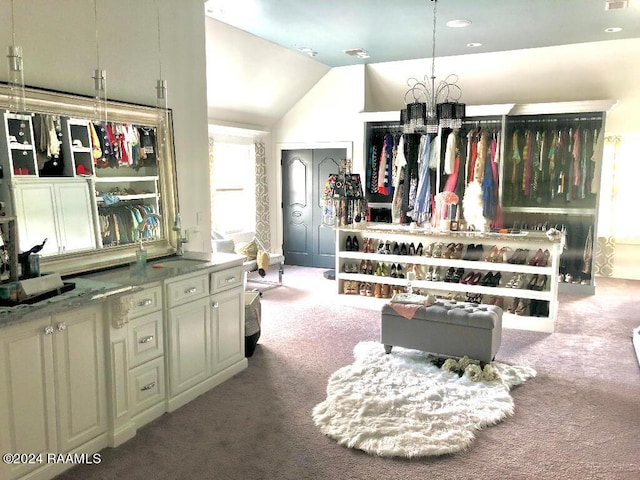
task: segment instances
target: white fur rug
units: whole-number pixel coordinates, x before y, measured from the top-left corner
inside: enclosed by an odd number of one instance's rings
[[[449,454],[463,450],[470,446],[477,430],[497,423],[513,414],[514,404],[509,389],[537,375],[534,369],[526,367],[511,366],[495,362],[491,365],[499,374],[500,380],[472,382],[466,375],[459,377],[457,373],[440,369],[429,361],[429,355],[423,352],[395,347],[390,355],[385,354],[383,345],[376,342],[360,342],[354,349],[355,362],[334,372],[328,380],[327,399],[313,408],[313,420],[323,433],[345,446],[362,450],[370,454],[387,457],[413,457]]]

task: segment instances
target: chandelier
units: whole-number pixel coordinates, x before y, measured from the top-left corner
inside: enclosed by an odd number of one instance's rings
[[[404,97],[405,108],[400,113],[400,119],[404,133],[437,133],[439,128],[460,128],[465,114],[466,104],[458,102],[462,94],[461,88],[457,85],[458,75],[450,74],[436,85],[435,66],[436,22],[436,12],[437,0],[431,0],[433,5],[432,57],[431,62],[431,77],[425,75],[423,81],[411,76],[407,82],[409,87]]]

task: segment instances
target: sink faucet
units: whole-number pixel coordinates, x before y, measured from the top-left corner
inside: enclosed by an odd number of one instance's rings
[[[188,230],[184,230],[184,235],[182,234],[181,219],[180,213],[177,213],[175,219],[172,229],[177,235],[177,247],[176,254],[180,256],[184,255],[184,249],[183,245],[189,242]]]

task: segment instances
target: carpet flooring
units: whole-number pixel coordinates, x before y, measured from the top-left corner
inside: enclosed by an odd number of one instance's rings
[[[256,351],[249,361],[249,368],[175,412],[166,414],[138,431],[138,435],[118,448],[103,450],[101,464],[79,466],[59,476],[58,480],[133,479],[297,480],[302,479],[445,479],[628,480],[640,478],[640,371],[632,344],[631,331],[638,326],[638,300],[640,282],[598,278],[597,295],[587,297],[562,294],[556,332],[549,334],[505,328],[496,361],[533,367],[538,375],[511,392],[515,405],[515,414],[496,426],[479,431],[471,449],[456,454],[407,460],[377,457],[338,445],[319,431],[311,417],[312,408],[326,397],[327,380],[334,371],[353,362],[353,347],[360,342],[379,339],[381,300],[336,294],[335,282],[322,277],[324,270],[285,266],[284,286],[265,292],[262,301],[262,334]]]

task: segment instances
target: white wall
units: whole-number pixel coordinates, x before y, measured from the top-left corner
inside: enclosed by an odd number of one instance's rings
[[[194,230],[188,249],[205,250],[210,248],[209,234],[210,224],[208,212],[210,208],[208,177],[201,174],[208,162],[204,9],[202,0],[160,0],[162,62],[163,76],[168,82],[168,102],[174,113],[175,143],[178,183],[183,226]],[[92,73],[97,64],[93,0],[19,0],[15,2],[16,44],[23,46],[25,83],[30,86],[85,95],[93,95]],[[110,99],[153,106],[156,102],[155,84],[159,74],[157,19],[156,0],[97,0],[100,66],[107,71],[107,94]],[[11,1],[0,0],[0,44],[4,53],[11,42]],[[7,81],[6,66],[0,69],[0,81]],[[204,211],[202,224],[196,226],[196,215]]]

